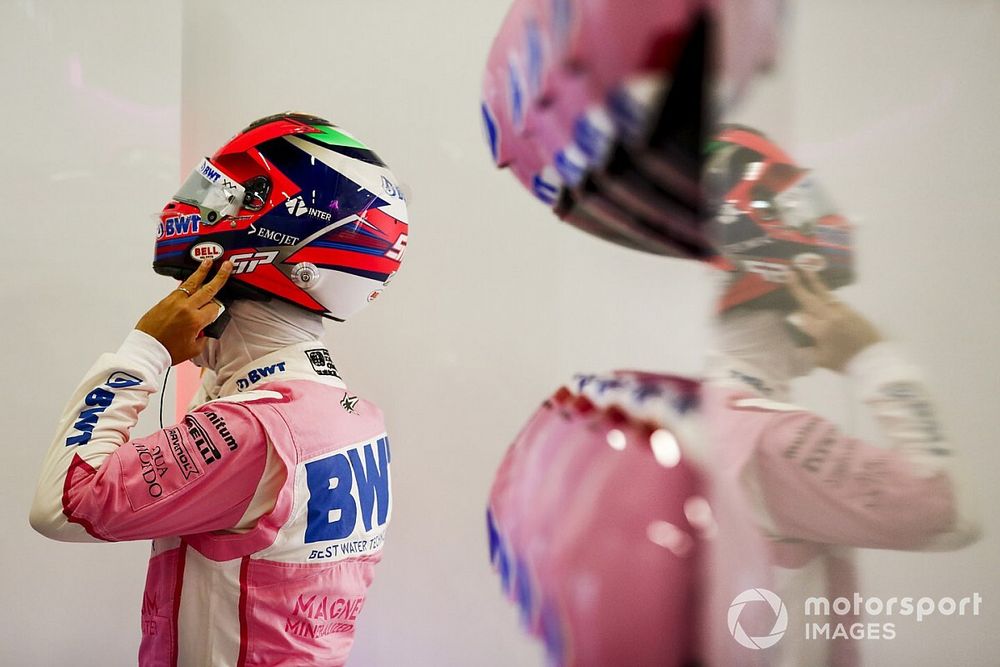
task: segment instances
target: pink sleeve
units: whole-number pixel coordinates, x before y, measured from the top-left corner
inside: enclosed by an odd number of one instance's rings
[[[808,411],[773,412],[758,444],[755,462],[762,496],[777,530],[784,536],[819,542],[875,548],[911,549],[920,547],[939,535],[951,531],[956,521],[956,509],[951,480],[945,472],[924,472],[899,449],[884,449],[844,435],[830,422]]]
[[[212,403],[187,414],[180,423],[143,438],[130,440],[114,451],[97,470],[77,454],[67,470],[63,491],[63,511],[70,522],[82,525],[92,537],[113,541],[185,535],[234,527],[244,515],[256,491],[265,467],[268,443],[264,430],[246,406],[228,403]]]

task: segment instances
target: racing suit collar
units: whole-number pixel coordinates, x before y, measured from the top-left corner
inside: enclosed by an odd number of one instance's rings
[[[227,396],[249,391],[267,382],[297,380],[308,380],[340,388],[346,388],[327,348],[321,341],[313,340],[294,344],[263,356],[250,362],[231,375],[222,385],[218,396]]]
[[[321,347],[317,342],[323,334],[323,322],[320,316],[292,305],[277,301],[263,302],[244,300],[236,300],[227,306],[231,319],[219,338],[207,340],[202,353],[192,361],[204,369],[201,390],[198,397],[200,401],[215,399],[224,394],[223,389],[232,380],[247,377],[246,368],[264,357],[300,343],[307,343]]]

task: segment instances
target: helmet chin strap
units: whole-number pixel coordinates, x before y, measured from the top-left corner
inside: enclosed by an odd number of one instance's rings
[[[205,336],[212,339],[219,339],[230,321],[232,316],[227,304],[217,318],[203,330]]]
[[[277,300],[265,302],[246,300],[237,300],[229,304],[224,314],[229,316],[217,337],[210,337],[202,353],[192,360],[196,365],[213,372],[204,374],[205,382],[204,390],[209,399],[216,398],[221,387],[237,372],[256,359],[298,343],[319,340],[323,333],[323,321],[321,316]]]

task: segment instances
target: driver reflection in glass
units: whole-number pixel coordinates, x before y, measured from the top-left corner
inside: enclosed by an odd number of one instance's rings
[[[850,224],[828,203],[812,176],[763,135],[746,127],[728,126],[709,146],[707,180],[717,213],[713,225],[722,256],[717,263],[726,273],[708,379],[703,388],[703,406],[711,440],[713,483],[735,501],[714,507],[721,532],[752,524],[759,531],[761,552],[771,563],[769,581],[750,582],[743,578],[745,554],[716,549],[711,558],[711,601],[706,610],[709,634],[721,634],[711,645],[709,664],[858,665],[858,644],[850,629],[862,620],[855,614],[802,617],[806,597],[853,598],[858,589],[853,550],[858,547],[906,550],[948,550],[976,541],[978,532],[967,490],[956,474],[956,445],[947,439],[921,371],[860,314],[830,292],[854,281]],[[878,424],[882,442],[873,443],[849,436],[829,420],[792,402],[791,382],[819,367],[844,375]],[[759,651],[721,624],[736,596],[750,587],[775,591],[788,608],[789,627],[773,650]],[[749,604],[739,620],[748,635],[769,633],[776,617],[769,608],[750,632]],[[830,635],[811,636],[803,623],[830,623]]]

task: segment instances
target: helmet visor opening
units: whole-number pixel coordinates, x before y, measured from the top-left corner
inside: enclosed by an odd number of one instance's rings
[[[814,179],[807,175],[789,188],[774,197],[774,203],[780,213],[780,218],[785,226],[797,229],[804,233],[812,233],[821,220],[826,217],[837,213],[834,206]]]
[[[235,215],[244,201],[245,193],[244,187],[212,163],[208,158],[204,158],[183,184],[174,196],[175,200],[200,208],[203,224],[213,225],[226,217]]]

